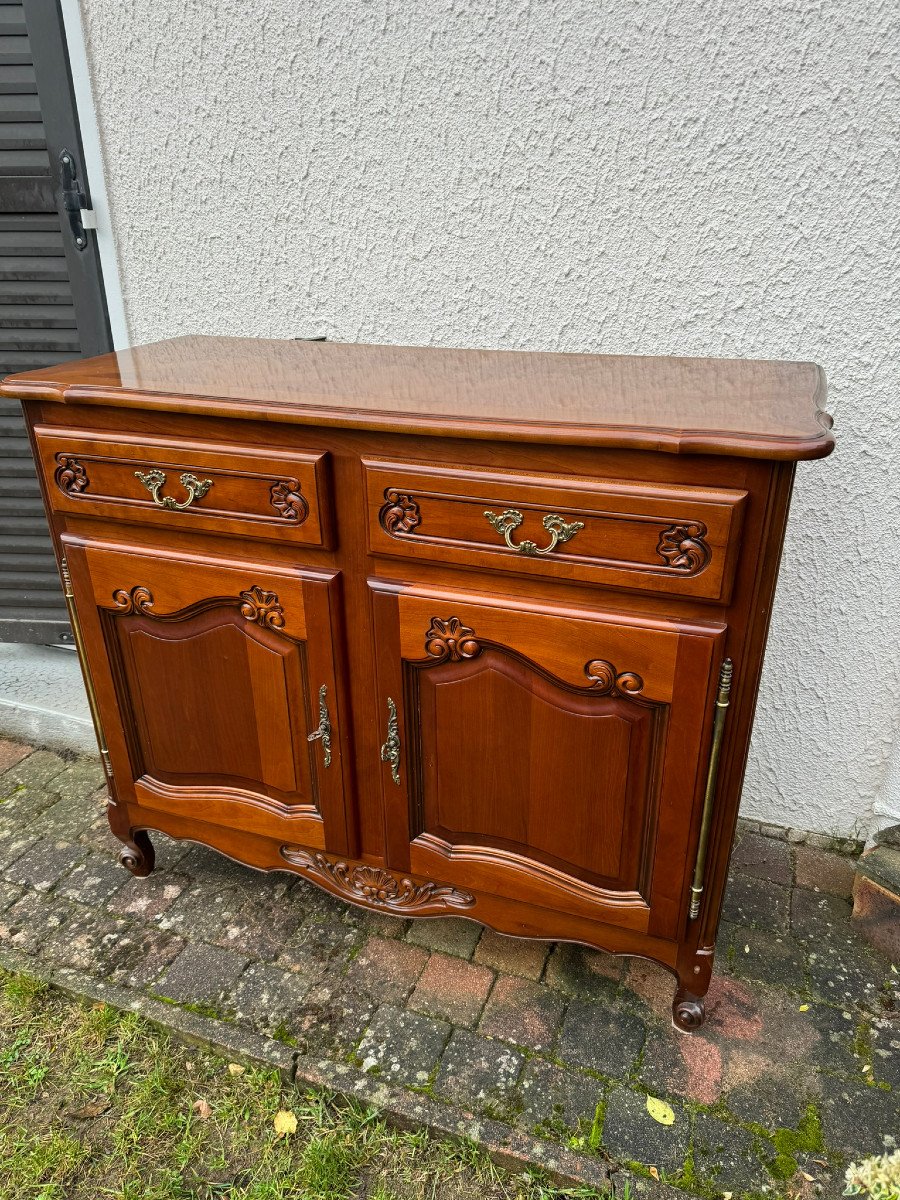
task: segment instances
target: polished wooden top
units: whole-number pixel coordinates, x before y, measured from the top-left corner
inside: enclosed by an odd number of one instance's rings
[[[7,377],[0,392],[8,396],[343,427],[562,444],[648,448],[677,453],[705,452],[777,459],[802,459],[826,456],[833,447],[830,418],[822,409],[826,386],[822,369],[810,363],[453,349],[190,336]]]

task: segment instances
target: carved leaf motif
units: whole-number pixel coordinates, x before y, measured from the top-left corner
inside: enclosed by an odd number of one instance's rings
[[[305,871],[312,877],[328,884],[340,895],[348,900],[399,913],[450,910],[471,907],[476,902],[473,895],[450,886],[429,882],[417,883],[407,877],[398,877],[379,867],[360,865],[353,866],[343,861],[330,859],[320,852],[310,853],[295,846],[283,845],[280,852],[287,862]]]
[[[644,684],[643,678],[635,672],[627,672],[617,673],[616,668],[607,660],[590,660],[585,666],[585,674],[591,682],[591,687],[601,695],[633,695],[642,692]]]
[[[473,629],[462,624],[458,617],[454,617],[444,620],[434,617],[425,635],[425,647],[427,654],[440,661],[448,660],[457,661],[476,657],[481,652],[481,646],[475,637]]]
[[[284,613],[276,593],[265,591],[257,585],[246,591],[242,591],[239,595],[241,601],[240,612],[247,620],[254,621],[262,626],[277,629],[283,628],[285,622]]]
[[[674,524],[662,531],[657,548],[657,552],[667,565],[673,569],[691,575],[699,573],[708,563],[711,557],[710,547],[704,539],[708,528],[700,521],[681,524]]]
[[[89,482],[85,468],[75,457],[69,456],[64,453],[58,453],[56,456],[57,468],[54,474],[54,480],[62,491],[68,494],[77,494],[86,490]]]
[[[411,533],[419,526],[421,519],[419,506],[410,495],[389,488],[384,491],[385,503],[379,511],[379,520],[383,529],[392,536],[400,536]]]
[[[305,521],[309,513],[309,506],[305,498],[301,493],[299,480],[293,479],[287,479],[272,485],[270,492],[270,498],[272,506],[285,520],[299,524]]]
[[[129,591],[122,589],[116,590],[113,594],[113,599],[117,607],[126,615],[136,612],[146,613],[152,608],[154,601],[152,594],[149,589],[143,586],[135,586]]]

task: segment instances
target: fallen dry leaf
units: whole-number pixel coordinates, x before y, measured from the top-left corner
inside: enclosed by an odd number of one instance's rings
[[[198,1099],[192,1104],[193,1109],[201,1119],[206,1120],[211,1116],[212,1112],[211,1107],[205,1099]]]
[[[660,1175],[658,1169],[654,1166],[650,1166],[648,1169],[650,1174],[655,1180],[660,1181]]]
[[[243,1065],[233,1062],[228,1064],[228,1071],[231,1076],[239,1076],[245,1073],[246,1069]]]
[[[801,1171],[801,1174],[806,1181],[810,1182],[814,1182],[814,1177],[804,1171]]]
[[[286,1110],[281,1110],[274,1116],[273,1124],[278,1138],[296,1133],[298,1123],[294,1113]]]
[[[668,1126],[674,1124],[675,1118],[674,1110],[666,1102],[647,1095],[646,1107],[649,1114],[654,1120],[663,1125]]]
[[[86,1104],[80,1108],[69,1112],[69,1116],[77,1120],[85,1120],[94,1119],[106,1112],[111,1107],[111,1099],[106,1095]]]

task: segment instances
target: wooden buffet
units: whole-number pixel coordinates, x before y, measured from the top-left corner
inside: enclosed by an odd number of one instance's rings
[[[677,976],[673,1020],[685,1031],[701,1024],[796,460],[826,456],[833,447],[822,372],[813,364],[479,351],[189,337],[10,377],[0,391],[23,402],[109,784],[109,818],[127,868],[142,876],[154,867],[150,830],[199,841],[256,868],[291,870],[355,904],[405,917],[463,915],[515,936],[568,940],[657,960]]]

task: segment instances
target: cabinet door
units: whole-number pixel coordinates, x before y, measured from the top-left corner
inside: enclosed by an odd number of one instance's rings
[[[344,803],[345,712],[338,629],[337,576],[329,573],[138,548],[114,547],[63,535],[63,543],[119,800],[145,809],[345,853],[351,849],[351,829]]]
[[[561,608],[373,582],[380,710],[385,730],[383,786],[393,865],[438,880],[666,938],[676,937],[684,914],[703,791],[715,678],[723,653],[724,627]]]

